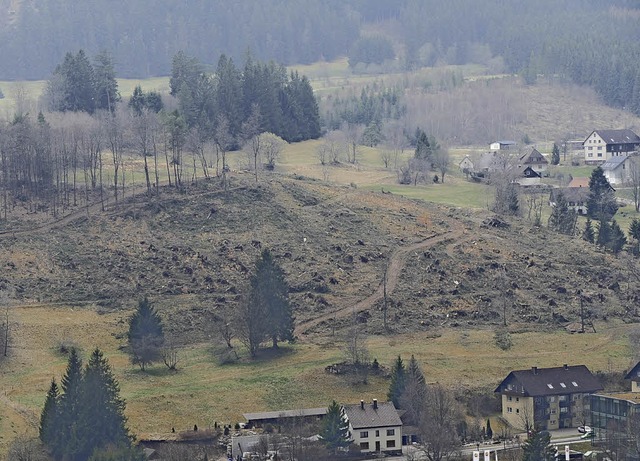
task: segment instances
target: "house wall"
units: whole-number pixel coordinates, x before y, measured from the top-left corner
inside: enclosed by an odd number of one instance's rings
[[[349,428],[354,444],[358,446],[363,453],[376,452],[378,451],[376,442],[379,442],[379,451],[401,451],[402,447],[402,430],[401,426],[358,429],[353,428],[349,423]]]
[[[525,421],[529,421],[533,425],[534,405],[533,397],[528,397],[502,394],[502,417],[513,427],[521,430],[525,430]]]
[[[638,393],[636,392],[640,392],[640,382],[638,381],[631,381],[631,392]]]
[[[606,143],[598,134],[594,132],[584,141],[584,159],[586,163],[601,163],[607,160],[608,158],[607,154]]]

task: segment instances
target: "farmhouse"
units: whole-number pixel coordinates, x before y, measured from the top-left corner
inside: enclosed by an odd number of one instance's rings
[[[371,404],[366,404],[362,399],[360,404],[350,405],[344,405],[343,408],[349,424],[349,430],[353,443],[360,447],[363,453],[375,452],[394,453],[401,453],[402,445],[402,423],[393,402],[379,402],[375,398]]]
[[[620,447],[628,450],[626,459],[640,459],[640,447],[637,443],[640,435],[640,361],[627,374],[624,378],[631,381],[631,390],[626,392],[606,393],[600,393],[592,395],[590,404],[591,414],[590,422],[592,429],[595,433],[595,440],[599,441],[632,439],[628,447]],[[632,443],[634,436],[636,444]]]
[[[547,368],[541,368],[533,367],[527,370],[517,370],[511,372],[494,391],[501,394],[503,418],[513,427],[522,430],[533,428],[540,430],[549,430],[573,427],[583,424],[588,415],[589,397],[593,393],[604,389],[598,381],[584,365],[571,366],[565,365],[561,367]]]
[[[546,171],[549,162],[537,149],[533,148],[530,152],[522,155],[519,159],[518,166],[524,168],[529,167],[536,172],[539,173]]]
[[[629,180],[630,174],[630,163],[629,158],[625,155],[621,155],[619,156],[611,157],[601,165],[604,175],[610,184],[622,184]]]
[[[459,164],[460,171],[465,172],[470,172],[474,170],[474,164],[470,157],[466,155]]]
[[[516,149],[517,145],[518,144],[514,141],[508,140],[504,140],[500,141],[497,141],[490,144],[490,151],[507,150],[512,150]]]
[[[551,192],[549,202],[550,206],[555,207],[557,202],[557,197],[559,193],[562,193],[566,199],[568,208],[581,215],[587,215],[587,202],[589,194],[589,187],[568,187],[566,188],[560,188],[552,189]]]
[[[613,157],[624,155],[625,156],[637,151],[640,144],[640,137],[631,130],[627,129],[622,129],[618,130],[600,130],[594,131],[587,137],[583,143],[585,163],[590,164],[602,163]]]

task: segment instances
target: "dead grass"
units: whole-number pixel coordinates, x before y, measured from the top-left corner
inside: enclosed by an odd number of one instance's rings
[[[17,328],[11,357],[0,376],[0,389],[6,398],[0,401],[3,417],[0,444],[5,445],[14,437],[26,430],[32,434],[36,430],[16,409],[27,409],[37,419],[51,376],[59,379],[64,370],[66,358],[55,350],[60,338],[71,339],[80,346],[85,358],[94,347],[100,347],[108,358],[121,385],[122,395],[127,399],[127,412],[132,430],[139,436],[186,430],[197,424],[200,428],[212,427],[215,421],[229,423],[241,421],[243,412],[327,405],[333,399],[343,402],[354,402],[360,399],[385,398],[388,382],[382,377],[372,377],[367,385],[353,385],[345,378],[324,373],[325,366],[343,359],[337,338],[319,338],[318,342],[284,346],[280,354],[250,362],[221,366],[214,362],[208,342],[195,344],[181,351],[179,371],[171,374],[158,364],[145,373],[130,365],[128,358],[120,349],[123,341],[115,337],[126,329],[127,312],[100,314],[94,309],[59,307],[17,307],[11,312]],[[371,336],[368,343],[371,354],[383,365],[389,365],[398,354],[407,358],[413,353],[422,365],[429,382],[439,382],[450,387],[483,387],[496,385],[511,369],[583,363],[592,370],[627,369],[631,358],[626,334],[631,326],[602,323],[597,334],[571,335],[561,331],[512,333],[514,346],[508,351],[499,350],[493,343],[491,330],[449,330],[418,332],[391,337]]]

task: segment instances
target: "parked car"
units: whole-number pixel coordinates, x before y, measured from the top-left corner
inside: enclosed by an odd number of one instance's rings
[[[586,425],[584,426],[579,426],[578,428],[578,432],[584,434],[592,432],[592,428],[590,426],[586,426]]]

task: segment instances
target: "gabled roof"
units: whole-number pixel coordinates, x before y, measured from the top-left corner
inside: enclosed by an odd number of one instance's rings
[[[268,419],[287,418],[321,416],[325,416],[328,410],[326,406],[322,408],[299,409],[293,410],[286,410],[250,413],[245,413],[243,415],[247,421],[252,421]]]
[[[620,156],[614,156],[605,161],[600,167],[604,170],[611,171],[616,169],[622,165],[626,160],[627,156],[622,155]]]
[[[348,405],[344,405],[345,414],[354,430],[359,429],[381,427],[401,426],[402,423],[393,402],[382,402],[377,404],[377,410],[371,403]]]
[[[570,188],[578,188],[582,187],[582,188],[586,187],[588,190],[589,186],[590,178],[586,177],[574,177],[570,182],[567,187]]]
[[[551,192],[551,201],[556,203],[558,193],[562,192],[567,202],[578,203],[586,203],[589,195],[589,187],[571,187],[569,188],[563,188],[553,189]]]
[[[628,379],[634,381],[640,381],[640,362],[638,362],[627,374],[624,379]]]
[[[541,164],[545,165],[549,163],[548,161],[537,149],[533,148],[529,153],[526,153],[521,156],[520,159],[521,164],[525,165],[536,164],[540,165]]]
[[[589,135],[584,142],[594,133],[598,134],[607,144],[640,144],[640,137],[631,130],[629,129],[620,129],[618,130],[596,130]]]
[[[501,383],[494,392],[503,392],[535,397],[542,396],[575,393],[593,393],[604,389],[600,383],[584,365],[560,367],[548,368],[536,368],[512,371]],[[511,384],[517,387],[510,391],[507,386]]]

